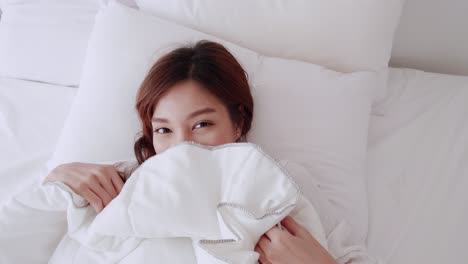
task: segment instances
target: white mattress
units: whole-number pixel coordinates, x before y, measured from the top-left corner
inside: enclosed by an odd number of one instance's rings
[[[386,116],[373,116],[369,133],[370,140],[368,169],[370,210],[369,251],[389,263],[459,263],[468,260],[468,250],[463,249],[468,243],[468,227],[463,223],[468,223],[468,194],[464,191],[468,186],[468,77],[433,74],[407,69],[391,69],[389,80],[389,94],[379,108],[386,112]],[[44,163],[51,154],[75,93],[77,89],[18,80],[0,79],[0,181],[0,203],[16,188],[29,179],[35,179],[45,170]]]
[[[368,240],[370,251],[389,263],[467,263],[468,257],[468,191],[468,77],[461,77],[429,73],[406,69],[391,69],[389,81],[389,93],[381,108],[385,109],[386,116],[374,116],[371,121],[368,160],[368,183],[370,206],[370,228]]]
[[[0,178],[1,182],[0,189],[0,205],[4,199],[26,180],[34,178],[35,174],[43,173],[41,169],[45,162],[52,153],[74,96],[76,88],[52,85],[35,82],[4,78],[0,78]]]

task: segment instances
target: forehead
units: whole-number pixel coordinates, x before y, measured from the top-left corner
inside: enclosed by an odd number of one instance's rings
[[[153,116],[168,118],[181,116],[180,117],[188,115],[194,111],[207,107],[212,108],[218,111],[222,110],[224,107],[222,101],[212,94],[209,91],[196,81],[189,80],[178,83],[169,89],[167,93],[163,95],[157,104],[154,111]]]

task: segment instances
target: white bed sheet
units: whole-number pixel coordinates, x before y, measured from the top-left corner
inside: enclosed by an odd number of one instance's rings
[[[370,129],[370,141],[368,150],[368,183],[370,210],[369,250],[387,263],[466,263],[468,259],[468,198],[468,113],[468,77],[437,74],[407,69],[390,69],[389,92],[385,101],[380,107],[385,109],[386,115],[372,117]]]
[[[13,192],[27,180],[34,179],[34,175],[43,173],[44,163],[52,153],[74,96],[77,88],[53,85],[36,82],[5,78],[0,78],[0,198],[0,204]]]

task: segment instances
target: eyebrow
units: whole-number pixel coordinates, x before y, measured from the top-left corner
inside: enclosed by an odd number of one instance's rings
[[[193,112],[188,116],[186,120],[188,120],[200,115],[208,113],[215,113],[216,111],[215,109],[208,107],[207,108],[203,108],[199,110]],[[151,122],[168,123],[169,123],[169,120],[165,118],[153,117]]]

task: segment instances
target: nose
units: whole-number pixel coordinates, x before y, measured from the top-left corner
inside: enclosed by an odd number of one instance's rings
[[[183,131],[177,136],[175,141],[173,145],[175,145],[185,141],[193,141],[191,131]]]

